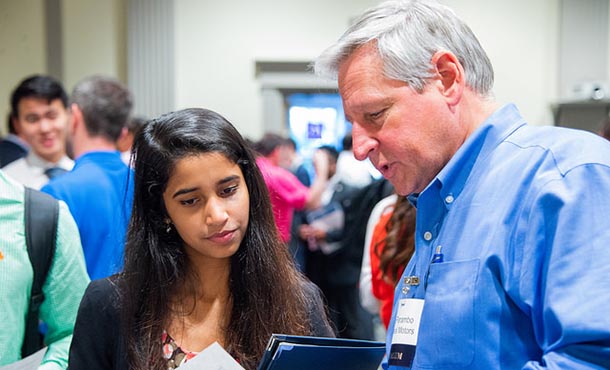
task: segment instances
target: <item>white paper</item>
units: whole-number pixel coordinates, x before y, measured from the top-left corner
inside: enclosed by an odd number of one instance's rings
[[[40,365],[48,347],[44,347],[38,351],[25,358],[24,358],[17,362],[7,365],[0,367],[0,370],[33,370],[37,369]]]
[[[209,346],[192,359],[179,366],[179,370],[246,370],[238,364],[232,356],[228,353],[215,341],[213,344]]]

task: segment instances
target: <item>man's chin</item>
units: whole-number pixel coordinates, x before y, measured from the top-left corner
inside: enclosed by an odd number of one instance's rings
[[[408,188],[404,186],[404,184],[399,181],[397,181],[393,179],[388,179],[388,181],[393,185],[395,193],[401,196],[405,196],[410,194],[409,190]]]
[[[394,187],[394,191],[400,196],[408,196],[412,194],[421,192],[424,189],[417,189],[414,185],[416,184],[405,184],[405,183],[395,179],[388,179],[393,186]]]

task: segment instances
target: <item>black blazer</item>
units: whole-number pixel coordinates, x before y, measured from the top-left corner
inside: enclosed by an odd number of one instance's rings
[[[128,369],[126,348],[123,335],[121,333],[118,286],[116,284],[116,276],[92,281],[87,288],[79,308],[70,349],[68,370],[123,370]],[[326,316],[326,310],[319,290],[313,283],[308,283],[306,290],[310,297],[310,318],[314,331],[312,336],[335,337],[333,329],[329,326],[329,322]]]
[[[27,150],[21,146],[11,141],[7,140],[0,140],[0,168],[3,167],[12,162],[27,155]]]

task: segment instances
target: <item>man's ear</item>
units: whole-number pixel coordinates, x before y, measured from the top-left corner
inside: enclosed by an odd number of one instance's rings
[[[73,103],[70,107],[70,127],[71,131],[70,131],[72,134],[76,132],[76,129],[79,124],[83,124],[83,117],[82,112],[78,106],[79,105],[77,105]]]
[[[10,116],[11,124],[13,128],[15,131],[16,135],[21,137],[21,124],[17,117],[11,114]]]
[[[447,100],[449,105],[454,106],[458,104],[462,97],[465,86],[465,77],[463,68],[455,55],[448,51],[437,51],[432,58],[432,64],[437,76],[441,93]]]

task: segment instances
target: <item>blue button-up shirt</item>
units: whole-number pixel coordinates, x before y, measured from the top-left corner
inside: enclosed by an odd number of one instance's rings
[[[513,105],[507,105],[493,114],[473,133],[440,173],[414,201],[417,205],[416,251],[396,289],[394,315],[400,298],[420,298],[425,300],[412,369],[610,369],[610,222],[610,143],[594,134],[562,128],[528,126]],[[420,284],[405,290],[404,279],[407,275],[420,277]],[[389,354],[393,334],[395,315],[388,329],[387,350]],[[431,263],[434,253],[440,247],[444,262]],[[389,366],[384,359],[384,369],[405,369],[398,366]]]
[[[52,180],[40,190],[66,202],[78,226],[88,272],[92,280],[103,278],[109,276],[122,270],[125,238],[131,213],[131,207],[133,200],[133,183],[134,175],[132,171],[122,160],[118,151],[92,151],[84,154],[77,159],[73,170]]]

